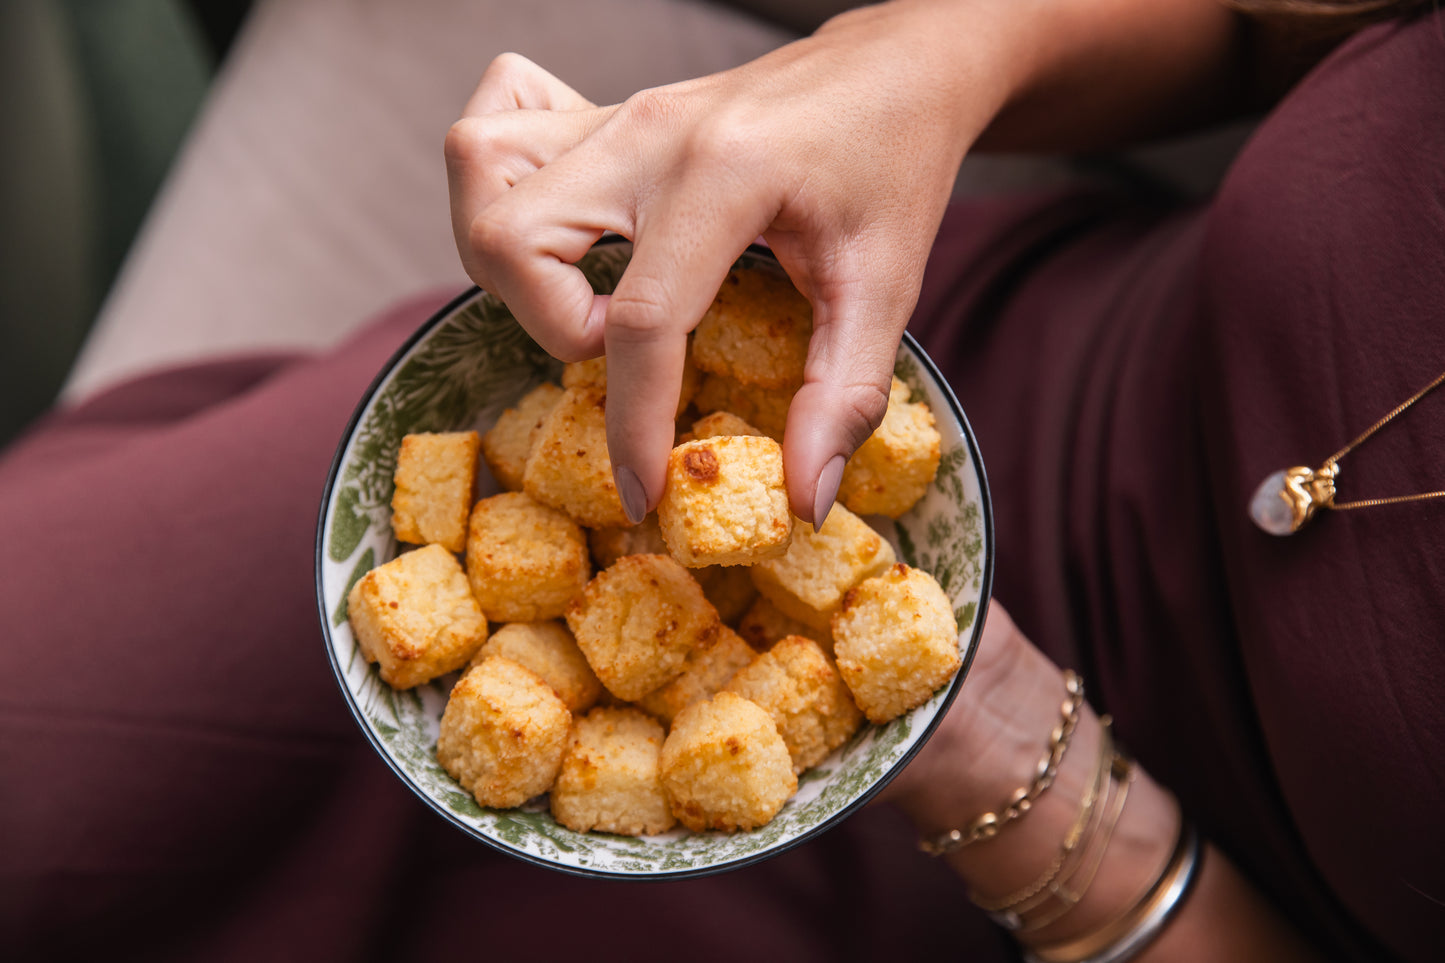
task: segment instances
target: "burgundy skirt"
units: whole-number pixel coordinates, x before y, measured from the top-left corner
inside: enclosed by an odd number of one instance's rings
[[[979,437],[997,511],[997,595],[1041,648],[1089,677],[1092,697],[1147,768],[1324,954],[1344,959],[1433,958],[1445,941],[1445,501],[1328,513],[1290,539],[1263,535],[1246,516],[1251,490],[1271,470],[1321,462],[1445,367],[1445,27],[1440,16],[1366,31],[1324,63],[1267,118],[1211,202],[1180,210],[1103,192],[967,203],[948,214],[912,329],[951,378]],[[238,359],[162,372],[52,415],[0,457],[0,529],[12,537],[0,595],[0,958],[421,960],[468,950],[494,958],[887,960],[1008,959],[1012,952],[945,867],[918,854],[900,815],[876,805],[816,841],[758,866],[703,880],[658,884],[584,881],[524,865],[462,836],[410,796],[359,735],[332,678],[317,625],[311,571],[315,516],[331,455],[354,404],[385,359],[444,297],[403,304],[332,354]],[[1445,488],[1445,390],[1422,401],[1341,462],[1341,500]]]

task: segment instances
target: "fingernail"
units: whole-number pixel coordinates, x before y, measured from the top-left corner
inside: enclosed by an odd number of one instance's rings
[[[837,495],[845,465],[845,457],[838,453],[827,463],[821,471],[815,492],[815,501],[813,515],[814,520],[813,525],[815,531],[822,527],[833,505]]]
[[[645,490],[639,478],[633,470],[625,466],[617,466],[614,472],[615,480],[624,511],[632,525],[643,521],[647,508],[647,498]]]

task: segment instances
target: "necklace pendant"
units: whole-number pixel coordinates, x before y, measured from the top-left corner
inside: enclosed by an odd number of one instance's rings
[[[1256,490],[1251,500],[1249,508],[1250,517],[1261,530],[1274,536],[1284,536],[1299,531],[1319,510],[1332,504],[1335,493],[1335,480],[1339,467],[1333,463],[1327,463],[1318,470],[1298,466],[1275,472],[1266,477]]]

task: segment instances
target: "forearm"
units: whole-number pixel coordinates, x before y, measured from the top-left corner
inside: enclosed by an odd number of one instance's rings
[[[1085,937],[1128,913],[1168,865],[1184,818],[1172,796],[1135,765],[1131,778],[1105,780],[1108,740],[1098,717],[1085,704],[1052,783],[1023,815],[1001,826],[996,836],[954,850],[943,856],[968,884],[976,901],[992,911],[1008,904],[1025,925],[1016,935],[1025,947],[1058,946]],[[1015,788],[1028,785],[1052,728],[1060,724],[1064,688],[1060,672],[1010,625],[1005,632],[990,631],[958,705],[892,796],[926,838],[948,829],[965,827],[983,812],[1001,813]],[[1261,893],[1254,889],[1218,850],[1206,845],[1192,887],[1163,930],[1135,960],[1202,961],[1243,959],[1312,960],[1311,951]],[[1074,906],[1054,896],[1041,880],[1083,894]],[[1071,830],[1084,829],[1071,856],[1061,847]],[[1100,789],[1090,810],[1091,787]]]
[[[1328,41],[1295,39],[1288,31],[1247,18],[1220,0],[897,0],[882,7],[852,10],[823,25],[820,37],[858,21],[913,25],[915,50],[933,64],[930,80],[955,106],[951,116],[965,119],[972,131],[969,149],[1089,151],[1179,132],[1257,110],[1271,102],[1327,49]],[[987,111],[980,125],[977,111]]]
[[[1035,0],[1018,56],[1026,66],[1013,93],[977,145],[986,149],[1092,150],[1185,130],[1244,112],[1258,103],[1251,26],[1220,0]]]
[[[842,465],[884,416],[896,346],[916,303],[925,264],[964,157],[983,138],[1000,146],[1088,146],[1115,141],[1199,110],[1195,105],[1230,87],[1239,22],[1213,0],[897,0],[836,16],[814,34],[730,71],[638,93],[619,105],[597,108],[522,58],[498,58],[446,140],[457,244],[469,276],[502,298],[540,345],[562,358],[586,358],[605,352],[618,383],[631,386],[608,397],[608,441],[617,483],[634,520],[658,503],[673,435],[672,419],[655,416],[676,406],[690,327],[695,326],[739,250],[761,235],[813,307],[813,332],[802,384],[790,403],[783,453],[791,508],[804,521],[821,517],[833,500]],[[634,256],[613,294],[599,298],[572,265],[605,230],[634,240]]]

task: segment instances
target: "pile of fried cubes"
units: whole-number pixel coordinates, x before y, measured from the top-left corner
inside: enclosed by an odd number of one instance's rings
[[[638,836],[665,833],[679,823],[693,831],[753,829],[768,822],[797,790],[797,776],[825,759],[868,721],[885,723],[927,700],[959,667],[957,628],[948,596],[928,573],[898,563],[892,548],[860,515],[900,517],[922,498],[939,468],[940,440],[931,410],[895,378],[884,422],[847,462],[837,503],[817,531],[789,512],[780,442],[790,399],[801,384],[812,323],[811,307],[779,270],[734,268],[691,338],[678,416],[679,430],[659,507],[639,525],[629,527],[613,479],[605,432],[606,358],[565,366],[561,384],[538,384],[484,434],[467,431],[407,435],[398,453],[392,509],[395,538],[410,548],[360,578],[348,594],[348,616],[360,649],[388,685],[403,690],[459,672],[440,720],[437,760],[482,806],[507,809],[546,793],[554,820],[571,829]],[[500,493],[479,499],[479,455]]]

